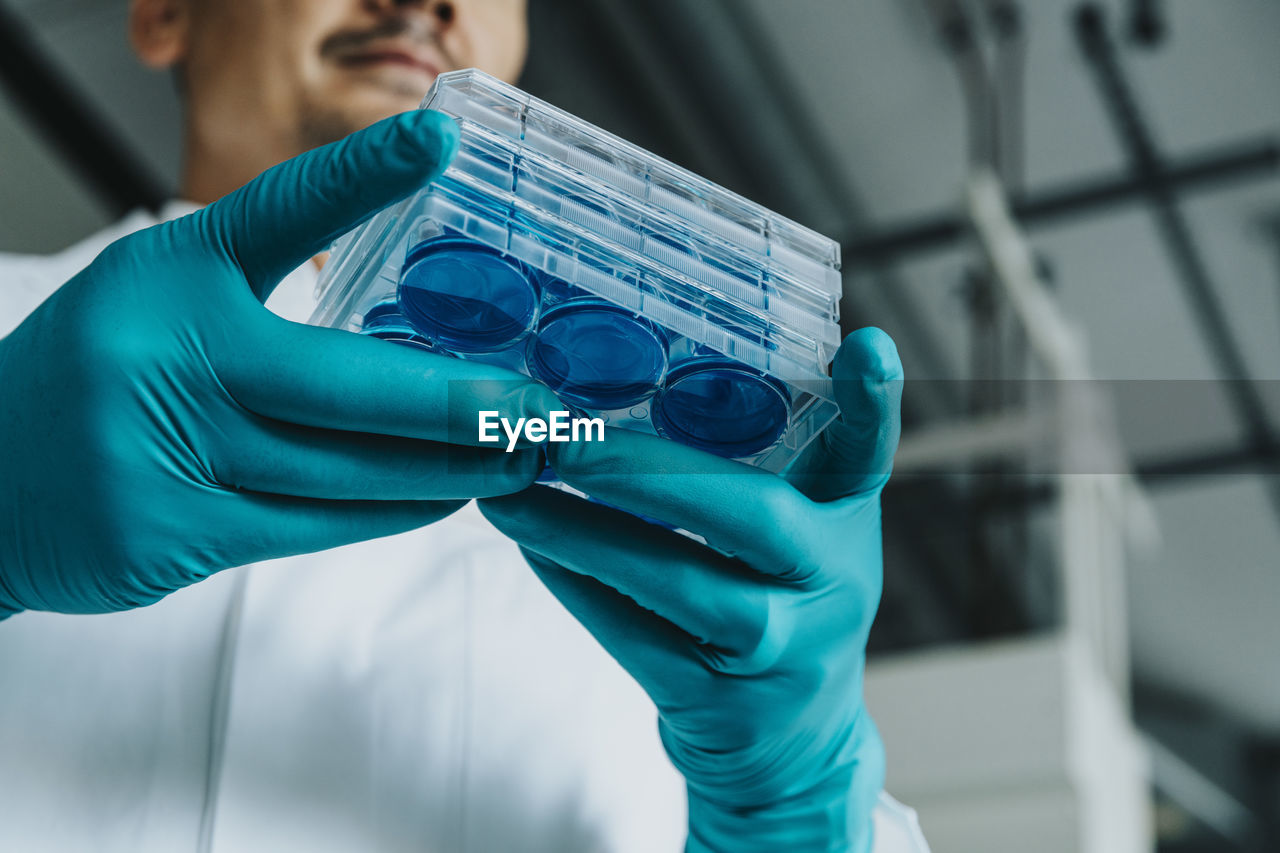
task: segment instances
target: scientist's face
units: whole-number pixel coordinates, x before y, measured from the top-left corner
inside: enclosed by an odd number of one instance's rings
[[[475,66],[513,82],[526,55],[526,0],[133,0],[131,35],[137,52],[149,65],[178,67],[190,119],[198,123],[202,133],[255,134],[254,125],[273,135],[276,146],[295,136],[298,151],[332,141],[389,115],[414,108],[439,72]]]

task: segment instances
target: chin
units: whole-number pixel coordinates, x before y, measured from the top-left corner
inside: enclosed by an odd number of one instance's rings
[[[303,118],[299,131],[305,150],[334,142],[390,116],[416,108],[418,101],[394,104],[360,105],[344,105],[330,104],[324,109],[312,111]]]
[[[417,107],[434,81],[433,77],[421,74],[407,74],[395,69],[385,69],[379,72],[371,72],[354,76],[349,86],[344,87],[349,100],[353,105],[360,105],[369,110],[385,110],[389,114],[400,112]]]
[[[419,86],[410,87],[399,81],[399,85],[389,86],[386,81],[365,80],[349,80],[314,91],[304,108],[301,123],[301,134],[308,147],[315,147],[344,137],[390,116],[417,108],[427,90],[418,91]]]
[[[422,93],[400,94],[387,93],[380,96],[371,97],[350,105],[349,112],[360,128],[367,126],[395,114],[417,109],[426,93],[425,89]]]

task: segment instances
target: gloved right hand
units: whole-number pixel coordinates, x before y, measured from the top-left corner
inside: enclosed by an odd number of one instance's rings
[[[460,361],[341,331],[294,324],[273,315],[262,304],[280,279],[369,215],[439,176],[457,150],[458,126],[442,114],[419,110],[387,119],[358,134],[285,162],[206,209],[116,241],[0,343],[0,618],[24,609],[85,613],[143,606],[226,567],[393,534],[441,519],[473,497],[514,493],[534,482],[542,457],[536,448],[512,453],[476,446],[478,410],[496,410],[505,418],[544,417],[559,405],[551,391],[513,372]]]
[[[846,338],[833,363],[834,388],[841,415],[788,470],[785,478],[641,432],[614,429],[600,442],[551,445],[548,459],[563,481],[612,507],[542,488],[478,502],[487,518],[519,544],[536,575],[655,700],[663,745],[687,783],[689,831],[686,853],[732,853],[871,850],[872,810],[884,780],[884,747],[863,702],[864,651],[882,587],[880,501],[898,443],[903,375],[895,345],[882,331],[864,328]],[[611,507],[622,508],[704,536],[710,548]]]

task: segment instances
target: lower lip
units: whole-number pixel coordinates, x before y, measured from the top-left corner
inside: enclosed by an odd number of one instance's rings
[[[341,60],[342,64],[349,67],[364,68],[379,66],[393,66],[415,71],[425,76],[434,77],[438,75],[438,71],[433,68],[426,66],[396,55],[387,55],[375,54],[370,55],[347,57]]]

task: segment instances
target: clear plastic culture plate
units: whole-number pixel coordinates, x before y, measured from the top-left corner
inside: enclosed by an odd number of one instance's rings
[[[443,99],[464,116],[460,156],[439,181],[379,213],[336,244],[320,279],[320,305],[311,321],[450,356],[508,367],[547,384],[574,412],[600,418],[611,426],[642,430],[773,471],[781,471],[837,414],[826,369],[838,344],[838,245],[475,71],[441,75],[424,103],[437,107]],[[554,159],[551,131],[535,156],[511,144],[511,120],[526,128],[536,116],[544,127],[565,127],[577,134],[561,155],[581,160],[582,139],[590,139],[629,167],[646,162],[648,190],[621,193],[582,178],[608,170],[575,170]],[[462,93],[477,90],[484,110],[466,110]],[[677,205],[668,198],[677,184],[696,194]],[[498,94],[516,106],[506,114],[493,106]],[[800,284],[804,269],[818,277]],[[467,125],[483,119],[500,127]]]

